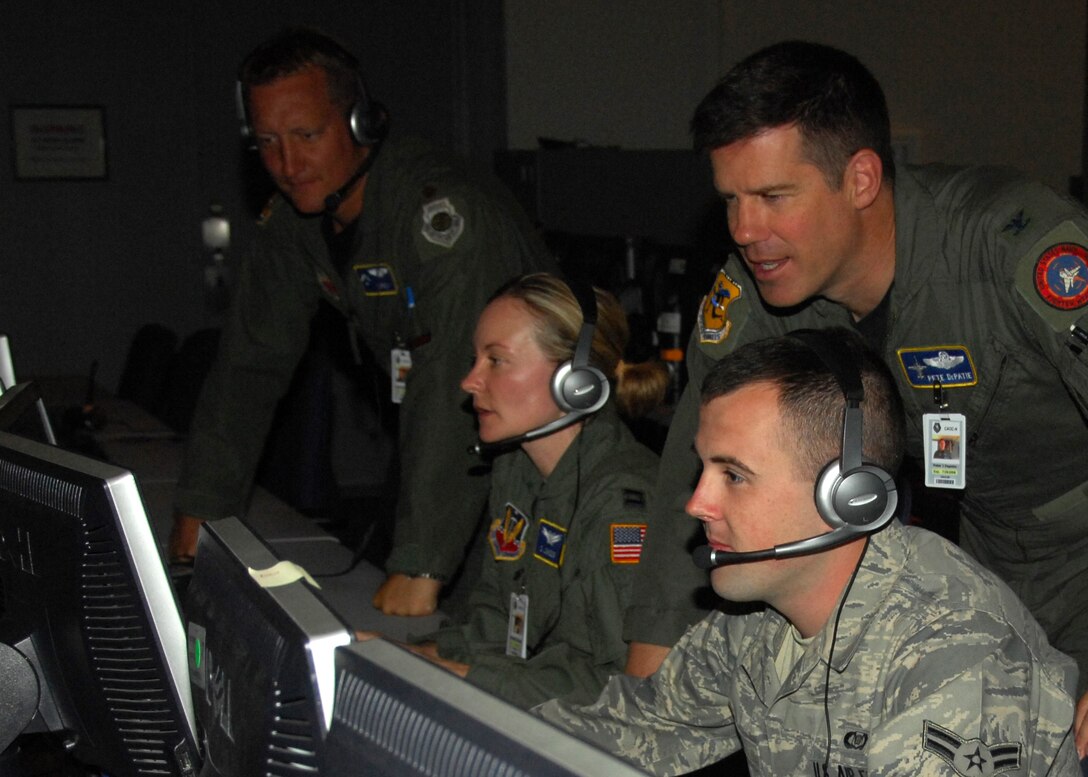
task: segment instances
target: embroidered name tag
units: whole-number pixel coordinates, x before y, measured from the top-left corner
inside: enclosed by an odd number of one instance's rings
[[[371,296],[384,296],[396,294],[397,288],[395,276],[391,267],[386,264],[368,264],[366,265],[355,265],[354,269],[366,295]]]
[[[918,389],[931,388],[939,382],[942,388],[974,386],[978,383],[978,376],[969,351],[965,346],[959,345],[896,349],[900,365],[910,385]]]

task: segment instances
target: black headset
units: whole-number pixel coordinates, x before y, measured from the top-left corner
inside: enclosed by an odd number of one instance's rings
[[[802,343],[815,353],[835,379],[843,393],[845,401],[840,455],[822,469],[815,483],[814,500],[819,516],[833,531],[761,550],[735,552],[715,550],[708,546],[697,547],[693,552],[693,561],[699,567],[709,569],[728,564],[792,557],[823,551],[881,530],[899,513],[899,493],[894,476],[880,466],[864,462],[862,456],[863,434],[861,403],[864,399],[862,376],[851,355],[835,344],[828,333],[818,330],[795,330],[786,336]]]
[[[569,280],[567,284],[580,307],[583,319],[575,350],[571,359],[560,364],[553,374],[550,384],[554,402],[566,413],[592,414],[600,410],[609,399],[611,388],[607,377],[597,368],[589,364],[598,313],[596,297],[593,288],[587,283]]]

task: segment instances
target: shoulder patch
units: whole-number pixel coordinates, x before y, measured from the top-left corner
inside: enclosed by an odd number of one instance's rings
[[[424,238],[433,244],[446,248],[453,247],[463,232],[465,225],[464,219],[458,212],[448,197],[425,203],[422,209],[422,234]]]
[[[701,343],[718,344],[727,339],[733,324],[728,318],[728,309],[731,303],[743,296],[742,287],[729,276],[723,269],[718,272],[711,290],[703,299],[699,313],[699,334]]]
[[[612,523],[610,529],[610,556],[613,564],[639,564],[646,533],[646,524],[620,523]]]
[[[1065,221],[1045,235],[1020,261],[1016,268],[1015,285],[1017,292],[1040,317],[1056,332],[1066,332],[1088,307],[1088,237],[1073,221]]]

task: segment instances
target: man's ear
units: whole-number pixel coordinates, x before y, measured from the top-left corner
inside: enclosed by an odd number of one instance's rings
[[[853,155],[849,161],[844,172],[844,185],[851,196],[855,207],[859,210],[867,208],[875,201],[883,186],[883,166],[880,157],[874,150],[866,148],[860,150]]]

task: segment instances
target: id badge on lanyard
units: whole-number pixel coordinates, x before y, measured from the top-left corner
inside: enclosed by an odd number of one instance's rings
[[[965,485],[966,455],[966,420],[964,415],[957,413],[925,413],[922,420],[923,427],[924,463],[925,485],[933,488],[963,489]]]

